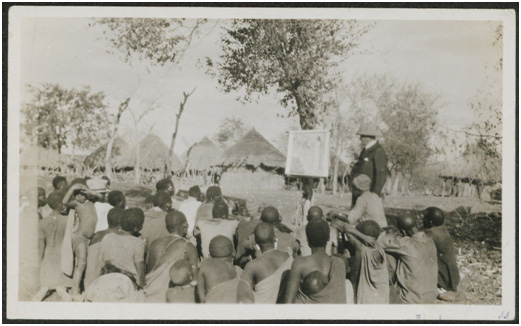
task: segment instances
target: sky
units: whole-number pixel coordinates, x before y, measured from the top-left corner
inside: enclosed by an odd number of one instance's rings
[[[169,145],[175,124],[175,118],[183,92],[195,91],[188,101],[182,117],[175,149],[177,155],[183,154],[190,145],[206,136],[211,137],[217,132],[222,119],[232,116],[242,119],[248,127],[254,127],[269,140],[274,143],[284,132],[299,125],[296,118],[281,118],[290,111],[279,104],[275,94],[264,95],[255,103],[243,103],[237,100],[241,93],[224,93],[218,89],[217,80],[208,75],[198,63],[207,56],[216,59],[220,52],[218,40],[221,32],[219,25],[212,29],[213,21],[206,28],[204,37],[194,43],[176,68],[157,67],[147,74],[142,64],[134,62],[132,67],[122,61],[118,56],[107,53],[107,43],[102,37],[101,28],[89,26],[90,18],[74,18],[40,17],[36,18],[23,18],[21,34],[21,84],[57,83],[65,87],[79,88],[87,84],[95,91],[104,91],[112,113],[119,103],[129,95],[134,95],[130,109],[137,112],[155,98],[158,108],[147,116],[139,126],[140,133],[145,133],[150,129]],[[362,75],[384,74],[406,83],[420,83],[425,90],[439,96],[438,121],[441,125],[460,130],[474,120],[474,115],[468,105],[475,97],[487,78],[501,78],[492,68],[502,54],[502,46],[493,46],[494,33],[497,23],[481,21],[383,21],[376,21],[375,27],[363,38],[359,53],[348,58],[342,65],[346,82]],[[135,136],[131,114],[125,113],[122,118],[121,134]],[[31,96],[23,86],[22,91],[22,101],[31,101]]]

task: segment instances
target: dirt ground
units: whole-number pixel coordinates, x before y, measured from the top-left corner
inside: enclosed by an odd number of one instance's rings
[[[407,212],[419,216],[419,212],[429,206],[438,206],[448,213],[446,223],[459,253],[458,258],[458,265],[461,277],[459,288],[460,295],[458,301],[454,304],[501,304],[502,297],[501,290],[502,271],[501,242],[501,202],[489,203],[470,198],[448,198],[421,196],[398,196],[384,198],[384,204],[386,215],[395,215]],[[233,193],[223,193],[226,196],[244,200],[249,196],[254,196],[266,206],[275,206],[279,211],[285,224],[292,228],[292,222],[297,210],[297,206],[302,194],[295,190],[282,190],[280,191],[264,191]],[[145,198],[153,192],[153,188],[146,186],[138,186],[134,184],[113,182],[111,188],[123,191],[127,197],[127,206],[132,207],[142,207]],[[321,206],[325,212],[332,210],[348,213],[351,199],[349,194],[338,195],[326,194],[315,194],[315,204]],[[46,178],[39,178],[38,183],[49,189],[50,180]],[[179,202],[174,203],[174,208],[178,206],[183,197],[178,197]],[[51,296],[48,301],[54,301]]]

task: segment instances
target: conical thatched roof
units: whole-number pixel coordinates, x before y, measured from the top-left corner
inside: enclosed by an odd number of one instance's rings
[[[162,170],[169,155],[169,148],[156,134],[149,134],[139,143],[140,166],[141,168],[155,170]],[[182,170],[183,166],[178,157],[174,154],[171,165],[172,171]],[[131,151],[128,160],[132,162],[131,166],[135,165],[136,152],[134,147]]]
[[[205,137],[200,141],[191,146],[187,152],[187,157],[186,161],[185,170],[204,171],[210,170],[212,166],[214,161],[222,154],[223,150],[213,143],[208,137]]]
[[[131,147],[124,139],[120,137],[116,137],[113,145],[111,153],[111,157],[113,168],[122,168],[126,167],[133,166],[132,162],[128,160],[130,153]],[[104,163],[108,142],[97,149],[85,158],[84,163],[86,166],[91,168],[105,166],[105,161]]]
[[[234,145],[225,151],[214,163],[217,166],[221,166],[225,167],[229,166],[236,167],[249,165],[258,168],[261,164],[267,167],[274,168],[285,168],[286,159],[284,155],[274,146],[253,128]]]

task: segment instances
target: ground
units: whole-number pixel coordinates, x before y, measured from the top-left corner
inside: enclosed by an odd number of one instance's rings
[[[501,244],[501,203],[497,202],[491,203],[483,202],[478,199],[468,198],[448,198],[421,196],[398,196],[385,198],[384,203],[386,215],[396,215],[406,212],[415,214],[429,206],[438,206],[447,212],[447,225],[459,253],[458,258],[458,264],[461,276],[461,282],[459,287],[460,297],[458,304],[501,304],[502,257]],[[243,199],[253,195],[265,205],[270,205],[278,208],[284,222],[290,227],[301,196],[300,192],[293,190],[282,190],[280,191],[264,191],[233,193],[225,193],[225,196]],[[145,198],[154,190],[147,186],[138,186],[134,184],[113,182],[112,189],[122,190],[127,197],[127,203],[129,207],[142,206]],[[316,194],[315,203],[323,208],[325,212],[331,210],[348,212],[351,200],[349,195],[336,195],[327,194]],[[40,179],[39,184],[47,183],[45,179]]]

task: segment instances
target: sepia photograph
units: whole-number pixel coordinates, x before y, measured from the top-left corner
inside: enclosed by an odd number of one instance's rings
[[[83,4],[78,6],[12,6],[3,10],[8,17],[8,51],[3,53],[7,71],[7,121],[6,212],[4,216],[5,320],[270,320],[274,321],[381,320],[419,321],[478,320],[511,322],[518,319],[517,147],[516,58],[518,6],[474,9],[256,7],[119,5],[99,6]]]

